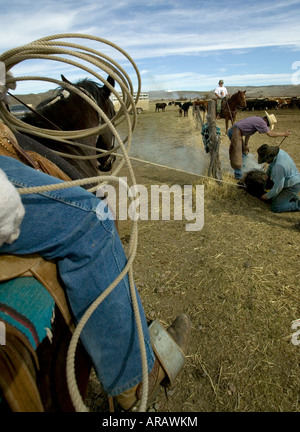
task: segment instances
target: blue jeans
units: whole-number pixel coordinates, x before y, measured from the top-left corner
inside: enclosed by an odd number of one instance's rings
[[[276,197],[272,199],[271,206],[271,211],[278,213],[287,212],[300,211],[300,195],[299,197],[300,189],[300,182],[291,187],[283,189]],[[293,202],[289,200],[294,199]]]
[[[37,253],[46,259],[57,260],[59,272],[65,287],[75,320],[78,322],[86,310],[92,303],[118,276],[126,264],[127,259],[113,221],[107,218],[100,222],[96,215],[96,209],[104,212],[106,207],[104,203],[92,194],[80,187],[74,187],[65,189],[35,194],[21,195],[25,210],[25,216],[21,225],[21,233],[18,239],[11,244],[4,244],[0,249],[0,253],[8,253],[18,255]],[[92,361],[99,379],[108,395],[115,396],[132,387],[142,381],[142,368],[138,336],[131,299],[128,277],[126,275],[94,312],[81,332],[81,340]],[[5,171],[9,180],[17,187],[26,187],[57,183],[61,181],[31,168],[10,157],[0,156],[0,168]],[[155,357],[152,349],[146,320],[140,298],[137,294],[146,348],[149,373],[153,366]]]

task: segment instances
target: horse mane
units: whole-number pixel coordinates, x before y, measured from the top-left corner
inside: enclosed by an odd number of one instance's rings
[[[98,83],[90,79],[86,78],[84,79],[79,81],[74,84],[75,87],[81,89],[79,88],[83,88],[96,100],[100,99],[99,98],[99,90],[105,100],[108,98],[111,92],[109,88],[105,85],[102,86]],[[112,86],[114,82],[114,80],[110,77],[108,77],[108,81]],[[65,88],[61,87],[62,91]]]
[[[68,81],[63,77],[63,80],[67,81],[70,84],[79,89],[83,88],[91,97],[99,103],[99,96],[102,96],[104,101],[109,98],[111,92],[109,88],[105,85],[101,85],[93,80],[86,78],[80,80],[73,84]],[[36,109],[40,109],[44,108],[49,104],[54,102],[56,98],[60,97],[60,95],[67,89],[63,86],[59,86],[54,90],[58,93],[53,97],[48,98],[41,102],[36,106]],[[106,80],[114,87],[114,81],[110,76]]]

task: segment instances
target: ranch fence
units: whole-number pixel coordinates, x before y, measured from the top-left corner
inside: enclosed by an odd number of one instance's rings
[[[199,107],[195,107],[196,118],[197,122],[201,123],[201,132],[203,139],[203,141],[206,152],[210,154],[210,162],[208,170],[208,176],[213,177],[218,180],[222,180],[222,176],[220,159],[219,155],[220,141],[220,128],[216,126],[216,101],[212,100],[208,100],[207,119],[207,123],[204,124],[204,122],[201,116]],[[222,184],[221,182],[218,184]]]

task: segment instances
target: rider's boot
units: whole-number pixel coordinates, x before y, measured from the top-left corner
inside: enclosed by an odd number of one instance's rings
[[[190,318],[186,315],[181,313],[174,321],[168,329],[164,330],[157,320],[151,323],[149,329],[152,345],[156,358],[154,365],[148,377],[148,406],[153,400],[157,393],[160,384],[165,386],[172,385],[176,377],[184,365],[187,347],[190,331]],[[126,411],[133,411],[137,410],[142,396],[142,382],[137,385],[117,396],[116,400],[120,407]]]

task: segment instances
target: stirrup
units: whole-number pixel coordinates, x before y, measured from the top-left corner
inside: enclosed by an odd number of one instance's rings
[[[149,381],[148,400],[148,405],[152,403],[156,395],[160,385],[165,386],[172,386],[177,376],[181,370],[185,362],[185,353],[190,331],[190,324],[189,317],[184,314],[177,317],[166,331],[157,319],[152,321],[149,326],[149,331],[152,348],[156,357],[154,365],[148,376]],[[142,396],[143,386],[143,382],[140,383],[116,397],[117,403],[126,411],[136,411],[140,404]]]
[[[149,329],[150,338],[153,350],[160,363],[166,374],[169,380],[169,385],[173,385],[176,378],[184,365],[186,360],[185,355],[182,350],[166,330],[162,326],[157,319],[150,324]]]

